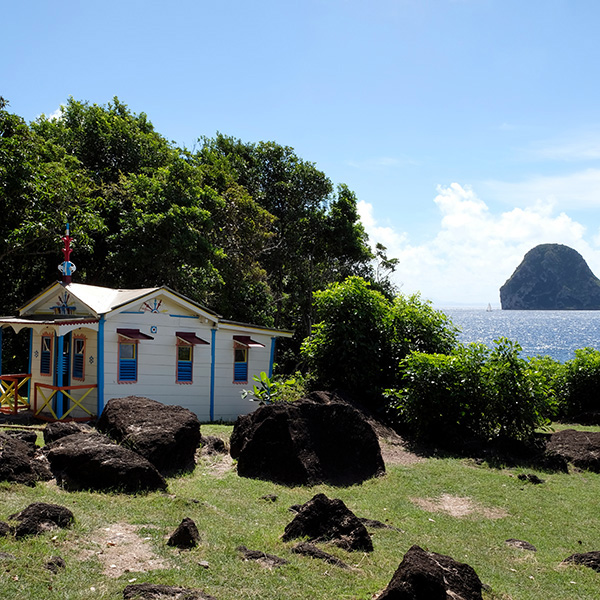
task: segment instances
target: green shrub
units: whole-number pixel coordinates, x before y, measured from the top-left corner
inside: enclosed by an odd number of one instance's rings
[[[556,378],[555,385],[559,408],[559,419],[572,419],[583,413],[600,411],[599,391],[600,387],[600,351],[588,347],[575,351],[575,358],[565,363]]]
[[[318,323],[313,326],[312,333],[302,344],[301,354],[306,363],[315,386],[327,389],[336,389],[361,397],[363,401],[377,404],[383,390],[396,384],[398,380],[398,362],[412,350],[426,350],[432,352],[445,352],[450,350],[456,342],[456,331],[445,314],[432,308],[430,303],[421,300],[420,295],[400,296],[391,301],[371,287],[369,283],[359,277],[350,277],[340,283],[336,283],[314,294],[314,304]]]
[[[457,347],[450,354],[430,354],[414,352],[401,361],[402,387],[387,392],[391,411],[395,412],[399,420],[410,428],[415,436],[449,442],[467,438],[490,438],[502,436],[523,440],[531,436],[535,429],[547,425],[552,411],[547,392],[547,379],[545,373],[518,356],[521,349],[517,343],[501,338],[491,350],[480,343]]]

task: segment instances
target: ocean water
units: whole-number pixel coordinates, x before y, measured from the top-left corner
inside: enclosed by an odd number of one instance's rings
[[[494,345],[494,340],[505,337],[520,344],[523,350],[522,355],[527,356],[547,355],[561,362],[574,358],[574,351],[580,348],[589,347],[600,349],[600,311],[512,311],[475,309],[452,308],[443,310],[460,330],[459,339],[462,343],[480,342],[490,347]]]

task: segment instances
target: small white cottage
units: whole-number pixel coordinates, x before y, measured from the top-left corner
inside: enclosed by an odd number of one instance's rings
[[[22,404],[35,412],[52,419],[89,418],[100,415],[109,398],[133,395],[144,396],[167,404],[187,407],[203,421],[232,420],[253,410],[257,405],[241,397],[243,389],[252,386],[252,377],[263,371],[272,376],[276,338],[293,336],[291,332],[229,321],[166,287],[126,290],[71,283],[70,274],[74,268],[66,252],[62,280],[52,285],[20,309],[18,316],[0,318],[0,328],[10,327],[17,332],[24,328],[30,329],[29,373],[21,375],[4,375],[0,377],[5,409],[12,396],[13,408],[19,404],[18,394],[29,397]]]

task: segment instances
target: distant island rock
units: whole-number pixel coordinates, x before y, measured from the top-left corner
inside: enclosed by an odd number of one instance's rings
[[[600,281],[592,272],[583,258],[575,249],[559,244],[543,244],[535,247],[526,254],[523,260],[512,275],[500,289],[501,306],[503,310],[600,310]]]

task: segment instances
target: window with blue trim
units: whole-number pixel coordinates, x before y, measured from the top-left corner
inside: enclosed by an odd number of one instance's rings
[[[246,383],[248,380],[248,348],[238,346],[234,348],[234,383]]]
[[[73,368],[72,373],[74,379],[84,380],[84,374],[85,342],[85,338],[81,337],[75,337],[73,341]]]
[[[177,383],[191,383],[193,380],[193,345],[177,345],[177,377],[176,379]]]
[[[52,375],[52,341],[53,337],[50,335],[42,335],[41,338],[40,369],[40,373],[43,375]]]
[[[133,341],[119,341],[119,354],[118,377],[119,382],[137,382],[137,344]]]

